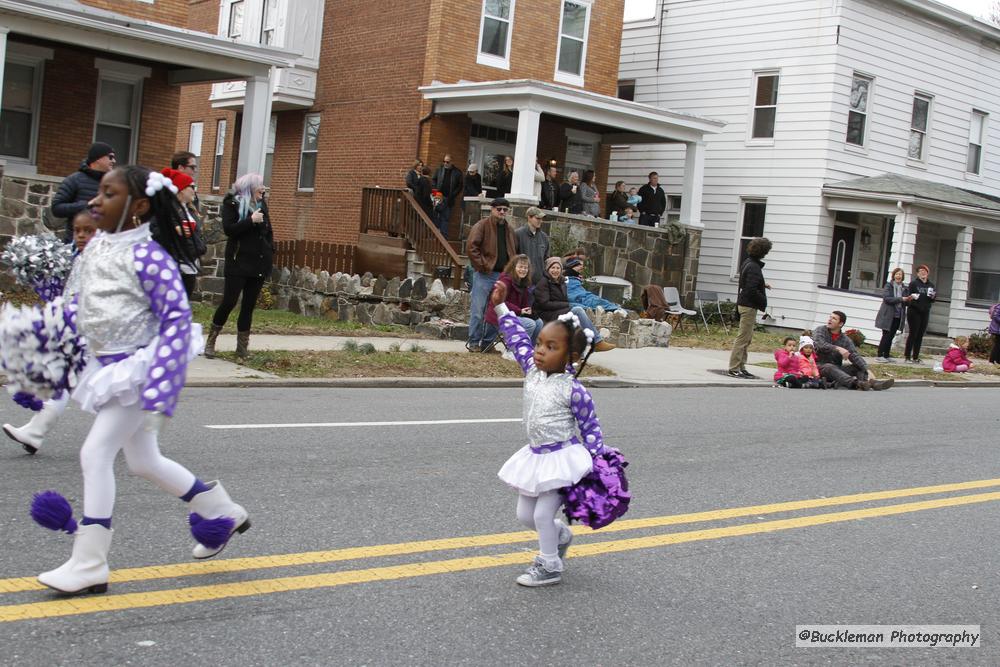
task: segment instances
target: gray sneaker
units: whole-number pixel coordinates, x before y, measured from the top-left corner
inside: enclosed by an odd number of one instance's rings
[[[516,580],[517,584],[528,587],[536,587],[561,583],[561,573],[547,570],[544,565],[540,557],[536,557],[532,565],[521,575]]]
[[[560,559],[564,559],[573,540],[573,533],[568,525],[560,522],[560,528],[558,550],[558,555]]]

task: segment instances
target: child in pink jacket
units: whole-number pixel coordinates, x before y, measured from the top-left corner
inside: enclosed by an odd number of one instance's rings
[[[950,346],[942,362],[942,366],[945,372],[965,372],[971,369],[973,365],[967,356],[967,351],[969,344],[968,338],[964,336],[958,336]]]
[[[821,389],[825,388],[817,364],[813,339],[808,335],[803,335],[800,339],[798,344],[799,352],[798,356],[799,368],[799,379],[803,388],[817,388]]]
[[[774,355],[777,365],[777,369],[774,374],[774,379],[777,384],[781,386],[787,386],[788,382],[797,378],[799,374],[799,366],[798,355],[796,351],[796,339],[792,337],[786,337],[781,348],[775,350]]]

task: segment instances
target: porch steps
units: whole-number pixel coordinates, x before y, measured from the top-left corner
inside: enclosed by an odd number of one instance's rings
[[[406,275],[408,278],[415,279],[422,276],[430,283],[437,277],[434,271],[435,267],[428,264],[421,258],[416,250],[408,249],[406,252]],[[467,257],[463,255],[458,256],[465,264],[469,263]]]

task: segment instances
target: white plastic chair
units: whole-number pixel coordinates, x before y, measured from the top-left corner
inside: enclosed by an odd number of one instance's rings
[[[681,305],[679,293],[676,287],[664,287],[663,290],[665,299],[668,305],[667,315],[676,319],[678,328],[683,330],[683,316],[695,316],[697,311],[686,309]]]
[[[730,334],[722,312],[718,293],[710,291],[703,291],[699,290],[695,292],[695,306],[700,314],[707,331],[709,330],[708,321],[713,315],[717,313],[720,321],[727,335]],[[716,307],[716,313],[710,313],[706,317],[705,310],[706,306],[710,307],[713,303]]]

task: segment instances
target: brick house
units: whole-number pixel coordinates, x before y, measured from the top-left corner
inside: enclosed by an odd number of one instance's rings
[[[533,201],[535,157],[570,167],[596,169],[600,190],[605,191],[610,147],[613,143],[674,142],[687,146],[682,223],[698,228],[704,133],[720,131],[722,123],[617,99],[617,83],[624,0],[430,0],[389,10],[382,4],[359,0],[191,0],[192,29],[216,32],[234,41],[289,47],[300,53],[292,67],[276,72],[264,173],[271,186],[270,205],[277,237],[353,245],[358,242],[364,188],[400,188],[415,156],[434,170],[448,153],[463,172],[471,161],[480,164],[486,190],[492,190],[495,165],[505,154],[515,157],[511,199],[522,205]],[[224,193],[239,171],[232,158],[235,146],[231,128],[243,125],[243,85],[219,83],[184,87],[178,121],[177,148],[187,148],[200,156],[199,192]],[[454,208],[450,228],[452,241],[458,239],[460,207]]]
[[[0,160],[3,182],[0,203],[0,236],[34,232],[45,214],[51,193],[64,176],[76,170],[93,140],[106,141],[115,147],[119,162],[167,166],[174,149],[182,83],[248,78],[255,89],[270,90],[270,77],[274,66],[287,66],[291,60],[284,52],[260,46],[236,43],[187,30],[188,0],[86,0],[0,0],[0,109]],[[262,128],[266,127],[268,112],[257,113]],[[260,107],[270,103],[269,95],[260,95]],[[250,167],[252,154],[246,151],[243,160]]]

